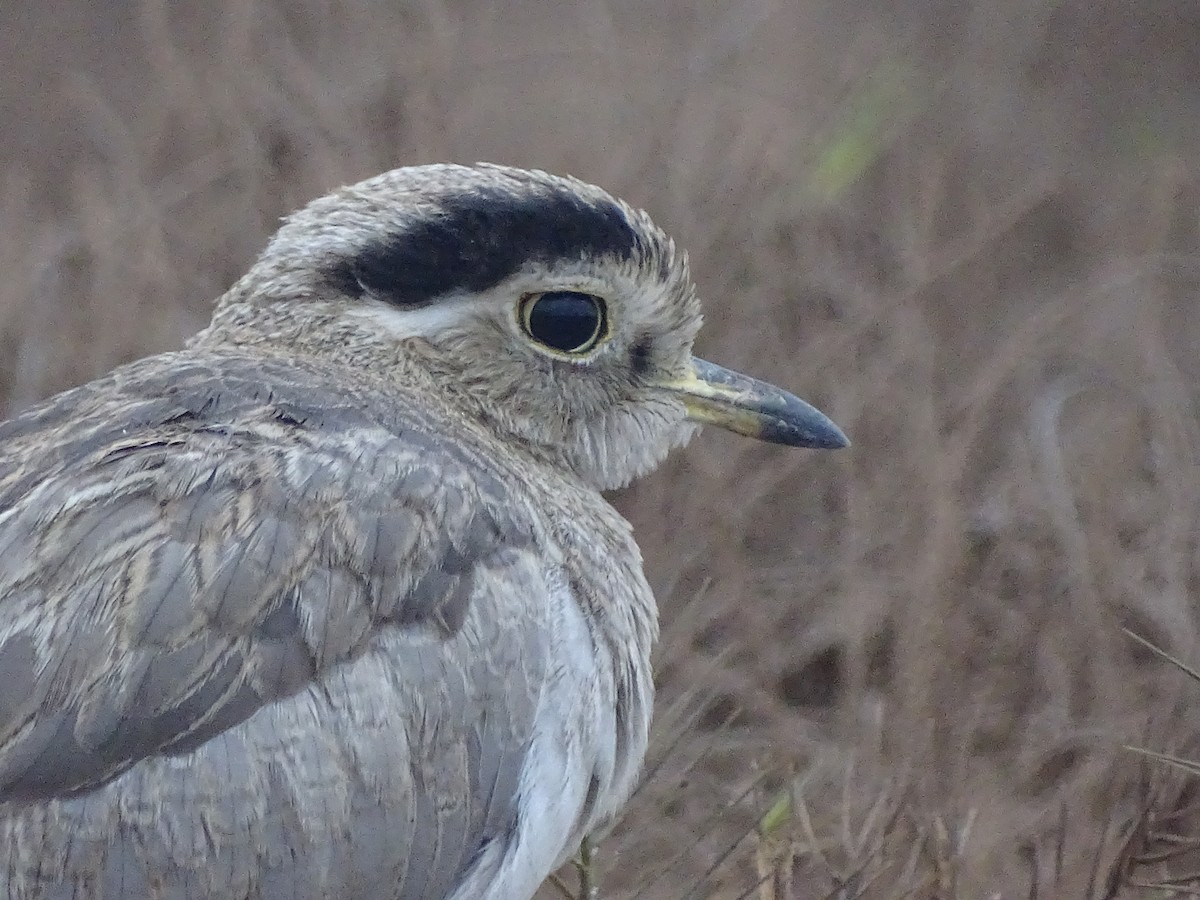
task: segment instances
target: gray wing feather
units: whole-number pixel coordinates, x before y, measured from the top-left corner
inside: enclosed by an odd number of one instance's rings
[[[196,748],[278,698],[291,696],[359,654],[380,628],[424,629],[445,637],[462,626],[475,572],[502,549],[529,541],[527,529],[509,513],[505,489],[493,474],[448,450],[421,422],[379,422],[361,412],[367,405],[340,389],[322,396],[319,376],[282,366],[277,379],[258,362],[241,374],[228,359],[214,367],[179,356],[167,375],[148,365],[65,396],[4,426],[0,464],[0,757],[0,800],[35,801],[92,790],[146,757]],[[483,723],[452,781],[477,785],[475,793],[442,809],[419,808],[440,801],[435,786],[416,785],[417,820],[438,822],[437,830],[415,829],[411,861],[428,861],[428,873],[409,871],[414,884],[427,881],[432,897],[473,851],[466,836],[503,826],[518,777],[504,728]]]

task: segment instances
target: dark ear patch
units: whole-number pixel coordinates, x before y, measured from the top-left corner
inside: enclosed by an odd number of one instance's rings
[[[453,292],[479,292],[495,286],[531,260],[578,259],[587,256],[631,257],[637,252],[639,239],[623,211],[612,201],[587,199],[560,188],[537,193],[516,194],[492,188],[447,197],[437,211],[397,233],[384,235],[361,249],[354,257],[338,262],[326,272],[331,283],[342,292],[357,298],[365,292],[399,307],[416,307]]]

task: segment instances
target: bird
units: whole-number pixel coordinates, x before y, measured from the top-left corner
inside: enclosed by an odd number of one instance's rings
[[[610,826],[635,787],[647,745],[654,693],[650,658],[659,616],[631,527],[603,495],[650,471],[705,424],[782,445],[833,450],[849,442],[828,416],[786,391],[692,356],[702,314],[685,253],[642,212],[597,187],[570,177],[489,164],[405,166],[333,192],[285,218],[256,261],[216,303],[209,325],[176,350],[134,361],[0,423],[0,894],[12,900],[93,900],[527,898],[587,837]]]

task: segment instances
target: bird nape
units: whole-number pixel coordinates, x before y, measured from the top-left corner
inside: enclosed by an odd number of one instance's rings
[[[848,442],[832,421],[790,393],[691,356],[701,314],[684,256],[644,213],[578,180],[498,166],[429,165],[395,170],[321,198],[287,219],[255,264],[218,302],[211,324],[182,349],[141,360],[50,399],[0,426],[0,853],[8,897],[35,898],[525,898],[591,834],[611,823],[635,784],[648,739],[657,612],[629,526],[600,494],[650,470],[705,423],[792,447],[837,448]]]

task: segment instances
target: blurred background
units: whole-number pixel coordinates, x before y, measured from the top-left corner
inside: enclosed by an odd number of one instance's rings
[[[1196,785],[1187,774],[1136,749],[1195,759],[1200,686],[1121,631],[1128,627],[1181,660],[1198,662],[1200,313],[1200,6],[1190,0],[752,0],[551,2],[268,0],[110,2],[0,5],[0,405],[7,414],[140,355],[176,346],[206,322],[213,301],[247,267],[283,214],[336,186],[403,164],[487,160],[577,175],[644,207],[688,249],[708,315],[699,353],[788,387],[830,412],[855,442],[841,454],[801,454],[708,432],[653,476],[613,498],[636,527],[663,615],[657,727],[644,785],[597,855],[601,898],[1018,897],[1168,896],[1197,869]]]

